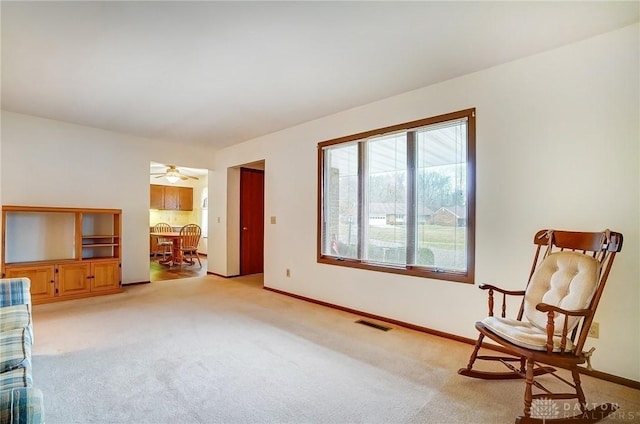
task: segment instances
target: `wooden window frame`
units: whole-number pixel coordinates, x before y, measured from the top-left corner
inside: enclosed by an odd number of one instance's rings
[[[318,143],[317,238],[317,262],[326,264],[435,279],[473,284],[475,273],[475,242],[476,168],[476,140],[475,107],[454,112],[346,136]],[[443,270],[433,267],[409,265],[376,264],[359,259],[344,258],[322,253],[323,237],[325,172],[324,168],[325,148],[334,145],[366,140],[373,137],[465,118],[467,119],[467,156],[466,161],[467,171],[467,223],[466,240],[467,262],[466,271]],[[358,201],[359,227],[358,258],[362,258],[362,231],[364,212],[364,149],[358,147]],[[408,259],[413,259],[411,251],[415,244],[413,229],[416,225],[416,214],[407,212],[407,251]],[[407,202],[411,205],[415,204],[415,180],[413,172],[407,172]],[[415,149],[415,140],[410,136],[407,142],[407,149]],[[362,147],[367,143],[359,143]]]

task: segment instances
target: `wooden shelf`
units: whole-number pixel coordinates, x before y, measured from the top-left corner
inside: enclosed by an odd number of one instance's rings
[[[84,262],[91,262],[106,261],[110,261],[115,259],[119,260],[120,259],[114,256],[100,256],[102,257],[85,258],[81,261]]]
[[[96,243],[84,244],[83,242],[82,246],[83,248],[92,247],[107,247],[118,246],[118,244],[116,243]]]

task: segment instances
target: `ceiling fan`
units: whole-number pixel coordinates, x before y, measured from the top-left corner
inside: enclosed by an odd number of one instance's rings
[[[157,173],[152,173],[149,175],[156,176],[155,178],[165,178],[171,183],[176,183],[179,179],[184,180],[190,179],[199,180],[199,178],[197,177],[181,173],[179,169],[174,165],[165,165],[167,168],[165,172]]]

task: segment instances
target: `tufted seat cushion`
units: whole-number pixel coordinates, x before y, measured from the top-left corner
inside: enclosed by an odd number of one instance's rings
[[[546,332],[534,326],[529,322],[506,318],[494,317],[485,317],[481,322],[493,332],[508,341],[519,346],[529,349],[542,351],[546,351],[546,343],[547,339]],[[561,336],[555,336],[553,352],[560,352]],[[572,351],[574,346],[570,339],[566,340],[565,351]]]
[[[506,318],[492,317],[485,318],[482,323],[492,331],[507,340],[515,344],[530,349],[546,351],[546,335],[547,313],[536,310],[536,304],[544,303],[556,306],[567,310],[578,310],[587,308],[596,290],[600,269],[598,261],[593,257],[580,253],[568,251],[562,251],[551,254],[545,258],[536,270],[526,291],[524,302],[524,314],[525,320],[521,321]],[[559,351],[565,316],[557,313],[554,322],[554,351]],[[579,323],[579,317],[570,317],[568,323],[568,333]],[[569,351],[573,350],[573,343],[567,338],[565,350]]]

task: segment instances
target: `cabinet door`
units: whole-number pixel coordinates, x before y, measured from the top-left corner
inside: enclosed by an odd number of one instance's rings
[[[179,210],[180,194],[180,187],[170,186],[164,186],[164,209],[169,210]]]
[[[116,260],[112,261],[107,261],[95,262],[91,264],[91,292],[119,289],[120,285],[120,272],[119,261]]]
[[[164,205],[164,186],[158,185],[150,185],[150,209],[157,209],[161,210],[165,208]]]
[[[41,300],[52,299],[55,295],[55,288],[54,265],[48,265],[46,266],[35,266],[25,267],[7,268],[5,274],[6,278],[12,278],[25,277],[31,280],[30,290],[33,303],[37,303]]]
[[[91,288],[90,280],[90,263],[75,263],[58,265],[58,288],[60,296],[65,296],[77,294],[89,293]]]
[[[193,211],[193,189],[190,187],[181,187],[179,191],[179,209],[185,211]]]

